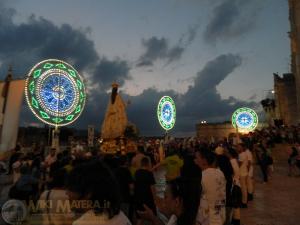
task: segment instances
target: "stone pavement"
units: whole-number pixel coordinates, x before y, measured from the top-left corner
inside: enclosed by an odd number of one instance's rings
[[[255,190],[254,201],[250,202],[247,209],[241,209],[241,225],[300,225],[300,176],[294,177],[289,177],[288,174],[287,156],[286,149],[290,146],[284,145],[278,145],[273,149],[274,165],[274,171],[270,181],[264,185],[262,182],[261,173],[258,167],[255,168]]]

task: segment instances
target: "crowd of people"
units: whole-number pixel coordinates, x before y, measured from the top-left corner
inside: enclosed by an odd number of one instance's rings
[[[241,136],[236,139],[226,139],[213,143],[194,138],[189,140],[179,139],[173,139],[163,145],[159,142],[139,142],[138,151],[134,153],[109,155],[103,154],[97,150],[87,151],[73,151],[69,149],[60,152],[52,148],[46,155],[42,149],[24,153],[18,146],[7,160],[8,167],[7,172],[3,161],[0,167],[2,173],[8,173],[12,178],[12,183],[8,192],[8,198],[21,200],[28,204],[32,202],[51,201],[51,207],[41,207],[38,211],[42,217],[31,217],[31,219],[41,219],[40,224],[47,224],[51,225],[66,224],[80,225],[84,224],[95,225],[101,224],[114,225],[142,224],[194,225],[239,225],[241,218],[241,210],[245,210],[251,201],[255,201],[254,178],[254,165],[257,164],[261,175],[261,181],[265,183],[269,182],[273,167],[272,149],[275,143],[282,142],[287,142],[294,145],[289,154],[290,175],[296,174],[300,164],[300,150],[298,128],[268,128]]]

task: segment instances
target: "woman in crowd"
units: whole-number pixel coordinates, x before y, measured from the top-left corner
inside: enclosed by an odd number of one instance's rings
[[[233,208],[232,215],[231,224],[234,225],[240,225],[240,210],[242,198],[242,195],[240,187],[240,170],[238,162],[238,155],[236,151],[234,149],[230,148],[228,150],[228,154],[227,154],[230,160],[231,165],[233,169],[233,186],[231,194],[231,201],[226,203],[230,203],[232,208]]]
[[[72,210],[75,214],[75,220],[72,225],[130,225],[131,223],[120,209],[121,200],[119,187],[116,179],[109,168],[100,161],[96,160],[88,163],[80,164],[72,170],[69,176],[67,187],[67,193],[71,202]],[[74,204],[74,201],[76,202],[79,204]]]
[[[169,181],[166,190],[164,198],[161,205],[159,209],[162,213],[168,217],[167,225],[191,225],[196,224],[196,218],[198,210],[200,199],[201,189],[199,180],[191,179],[177,178],[177,179]],[[144,204],[145,211],[138,211],[139,215],[143,218],[147,219],[151,221],[153,225],[160,225],[164,224],[159,218],[155,216],[152,210],[145,205]]]
[[[60,207],[65,205],[69,203],[69,199],[66,192],[65,185],[66,172],[65,169],[59,169],[55,171],[53,171],[53,175],[52,180],[50,184],[51,189],[44,191],[41,195],[40,200],[45,201],[51,201],[52,203],[51,208],[49,208],[43,209],[43,225],[68,225],[72,224],[72,218],[71,213],[68,208]]]
[[[216,151],[217,162],[217,166],[223,173],[225,177],[226,181],[226,220],[225,225],[230,225],[231,223],[231,214],[232,210],[231,199],[231,194],[233,183],[233,174],[234,172],[228,156],[224,154],[224,151]]]

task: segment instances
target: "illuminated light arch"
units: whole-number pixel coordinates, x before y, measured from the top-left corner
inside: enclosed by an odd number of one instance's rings
[[[168,96],[163,96],[160,100],[157,107],[157,114],[158,120],[163,129],[167,130],[166,131],[171,129],[174,127],[176,120],[176,109],[175,104],[172,98]]]
[[[240,108],[236,109],[232,115],[232,124],[234,128],[238,128],[241,131],[247,131],[249,132],[255,130],[258,124],[258,117],[256,113],[253,109],[245,107]]]
[[[28,74],[25,85],[25,92],[26,100],[31,110],[38,119],[47,124],[55,126],[64,126],[73,123],[81,114],[85,106],[86,97],[85,86],[82,78],[78,72],[70,65],[62,60],[52,59],[48,59],[38,63],[32,68]]]

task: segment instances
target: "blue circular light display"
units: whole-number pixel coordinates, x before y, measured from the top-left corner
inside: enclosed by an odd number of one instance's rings
[[[160,100],[158,104],[157,111],[157,116],[160,124],[165,130],[169,130],[173,128],[175,124],[176,118],[176,109],[175,104],[172,98],[168,96],[163,96]]]
[[[55,126],[64,126],[72,123],[78,118],[84,109],[86,97],[85,86],[80,74],[69,64],[63,61],[55,59],[47,59],[36,64],[30,71],[26,80],[25,87],[25,93],[27,102],[31,110],[37,117],[37,118],[46,123]]]
[[[162,111],[162,115],[164,120],[166,123],[170,123],[170,122],[172,119],[172,107],[168,101],[165,105],[163,105]]]
[[[237,118],[237,121],[238,127],[242,128],[246,128],[250,126],[249,125],[253,123],[253,116],[252,118],[251,114],[244,112],[240,114],[239,114]]]
[[[242,131],[251,131],[255,129],[258,124],[258,117],[255,111],[252,109],[245,107],[244,107],[236,110],[232,115],[232,124],[234,128],[237,128],[241,130]]]
[[[40,91],[40,95],[43,102],[51,111],[65,112],[66,111],[72,107],[73,103],[75,100],[75,93],[74,88],[70,80],[60,76],[58,74],[54,74],[46,78]]]

